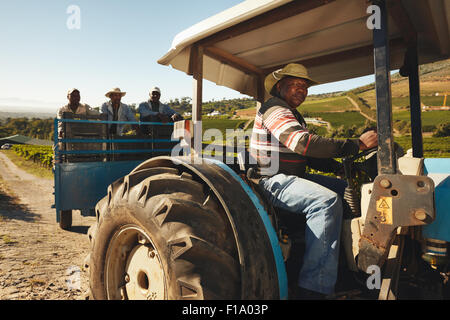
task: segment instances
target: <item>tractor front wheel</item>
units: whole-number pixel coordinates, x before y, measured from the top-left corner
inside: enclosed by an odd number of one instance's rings
[[[110,186],[107,196],[98,203],[96,208],[99,218],[92,244],[92,250],[90,256],[90,288],[93,299],[170,299],[240,299],[240,267],[233,233],[225,218],[221,215],[218,203],[205,189],[201,183],[194,181],[189,174],[178,174],[178,170],[171,168],[151,168],[134,172]]]

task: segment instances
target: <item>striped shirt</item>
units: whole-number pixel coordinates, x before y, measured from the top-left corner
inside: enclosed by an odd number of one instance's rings
[[[282,173],[290,175],[303,176],[307,165],[314,161],[315,158],[332,158],[355,154],[359,151],[359,146],[357,140],[351,139],[342,140],[326,138],[313,134],[309,133],[304,119],[296,109],[292,109],[284,100],[276,97],[272,97],[263,104],[256,115],[250,145],[250,152],[253,158],[257,161],[259,174],[265,176],[271,176],[278,173]]]

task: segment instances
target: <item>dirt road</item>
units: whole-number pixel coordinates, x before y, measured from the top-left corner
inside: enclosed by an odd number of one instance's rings
[[[71,231],[61,230],[56,222],[55,211],[51,207],[54,202],[53,189],[53,179],[40,179],[17,168],[1,151],[0,154],[0,300],[7,299],[47,299],[84,299],[88,284],[88,271],[84,267],[84,260],[89,250],[89,244],[86,234],[89,227],[94,221],[96,217],[82,217],[77,210],[73,212],[73,227]]]

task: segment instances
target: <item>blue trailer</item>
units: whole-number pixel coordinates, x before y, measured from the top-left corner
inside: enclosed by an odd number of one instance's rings
[[[105,196],[108,186],[118,179],[126,175],[146,159],[154,155],[170,154],[173,145],[180,141],[171,138],[170,133],[174,123],[150,122],[135,122],[77,119],[54,119],[54,154],[55,160],[54,169],[54,187],[56,218],[62,229],[70,229],[72,221],[72,210],[80,210],[82,216],[95,216],[94,208],[97,202]],[[122,124],[133,124],[150,126],[151,130],[164,127],[166,133],[162,135],[110,137],[106,135],[95,137],[96,133],[106,130],[92,130],[91,127],[105,127],[111,123]],[[58,123],[67,124],[76,124],[79,131],[68,130],[74,138],[67,138],[58,137]],[[61,147],[65,145],[71,145],[70,151]]]

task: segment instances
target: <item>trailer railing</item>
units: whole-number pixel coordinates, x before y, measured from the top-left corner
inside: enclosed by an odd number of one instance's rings
[[[152,131],[158,132],[155,127],[173,127],[173,123],[130,121],[89,120],[69,119],[63,119],[54,118],[54,147],[55,161],[60,162],[66,160],[63,158],[67,155],[109,155],[111,156],[125,154],[153,154],[170,153],[174,143],[178,143],[181,139],[174,139],[168,134],[164,137],[159,137],[157,133],[155,134],[131,136],[126,135],[122,136],[112,135],[107,132],[107,124],[125,125],[150,126]],[[105,125],[104,136],[100,138],[96,137],[92,138],[87,136],[82,138],[78,137],[67,137],[65,131],[63,137],[59,137],[58,132],[58,123],[69,124],[67,123],[85,124],[87,129],[89,125]],[[103,144],[101,148],[88,148],[73,150],[67,150],[66,144]],[[115,144],[133,144],[133,149],[124,149]],[[105,161],[111,161],[118,160],[113,157],[107,157]],[[144,147],[139,148],[135,148],[136,144],[140,144]]]

